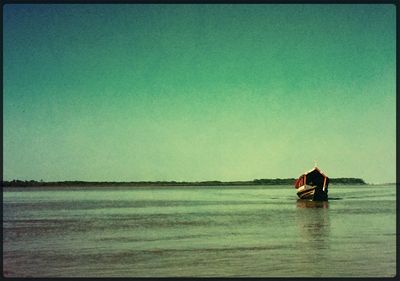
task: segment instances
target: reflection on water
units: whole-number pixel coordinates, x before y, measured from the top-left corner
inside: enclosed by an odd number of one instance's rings
[[[303,240],[303,246],[308,250],[308,254],[316,251],[322,249],[329,249],[330,245],[328,242],[329,240],[330,229],[329,212],[329,201],[317,201],[303,200],[299,199],[297,202],[297,222],[299,226],[299,233]],[[318,252],[314,254],[318,256]]]
[[[297,202],[297,207],[300,208],[328,208],[329,206],[328,201],[314,201],[310,200],[298,199]]]

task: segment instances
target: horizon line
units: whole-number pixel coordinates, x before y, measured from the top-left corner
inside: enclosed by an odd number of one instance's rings
[[[170,184],[168,183],[179,184],[190,184],[213,183],[227,184],[232,183],[259,183],[263,181],[292,181],[298,179],[292,177],[290,178],[263,178],[248,180],[197,180],[193,181],[183,180],[129,180],[122,181],[108,180],[100,180],[102,181],[94,180],[57,180],[47,181],[41,180],[22,180],[18,179],[6,180],[2,179],[2,183],[24,182],[25,183],[41,183],[45,184],[54,183],[84,183],[88,184],[95,183],[126,184],[131,183],[135,184],[145,183],[149,184],[156,183],[163,183]],[[363,182],[365,184],[395,184],[398,182],[394,182],[374,183],[366,182],[363,178],[351,177],[336,177],[334,178],[328,178],[331,180],[354,180]]]

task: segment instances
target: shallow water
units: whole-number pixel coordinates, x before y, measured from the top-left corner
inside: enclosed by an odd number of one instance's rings
[[[159,277],[182,276],[192,277],[219,276],[274,277],[341,277],[348,276],[393,277],[396,271],[396,185],[381,186],[329,186],[330,202],[311,202],[298,200],[293,186],[174,187],[73,187],[21,188],[3,189],[3,267],[5,276],[28,277]]]

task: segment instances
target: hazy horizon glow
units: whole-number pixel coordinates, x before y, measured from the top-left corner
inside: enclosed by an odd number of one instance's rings
[[[315,161],[329,177],[359,177],[370,183],[396,182],[396,18],[394,5],[337,5],[271,5],[128,5],[8,4],[3,7],[3,101],[4,179],[109,181],[173,180],[178,181],[220,180],[225,181],[296,177],[313,167]]]

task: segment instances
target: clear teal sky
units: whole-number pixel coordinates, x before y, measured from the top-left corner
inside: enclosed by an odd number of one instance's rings
[[[4,133],[4,179],[123,181],[158,180],[251,180],[257,178],[295,177],[314,166],[314,159],[329,177],[360,177],[371,183],[394,182],[396,146],[395,5],[134,5],[13,5],[3,7]]]

